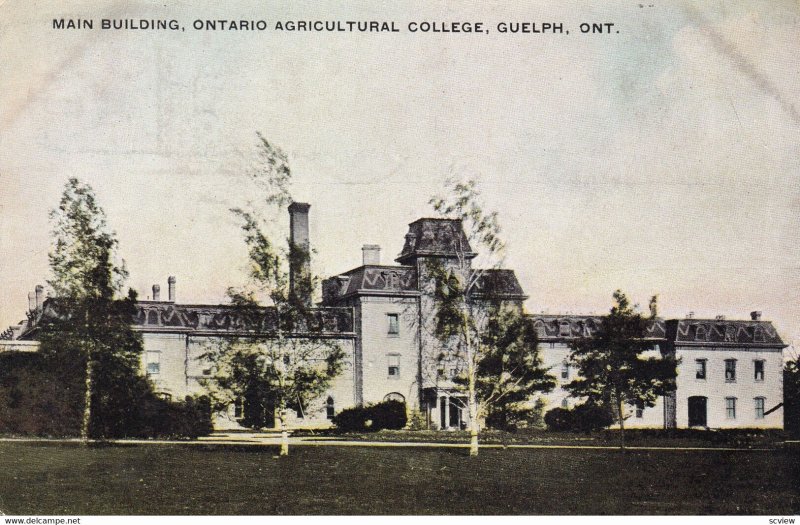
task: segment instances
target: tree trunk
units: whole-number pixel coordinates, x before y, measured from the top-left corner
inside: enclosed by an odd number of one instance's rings
[[[472,458],[478,456],[479,451],[478,436],[479,430],[477,412],[477,404],[474,398],[474,390],[470,397],[469,405],[470,407],[470,445],[469,454]]]
[[[91,402],[92,394],[93,374],[94,364],[91,358],[87,358],[85,384],[85,401],[81,424],[80,433],[81,440],[85,443],[89,441],[90,435],[91,409],[92,411]]]
[[[621,448],[624,452],[625,448],[625,433],[624,422],[623,405],[623,401],[618,393],[617,397],[618,413],[619,417],[620,429]]]
[[[465,339],[467,352],[468,372],[468,402],[470,422],[470,444],[469,453],[470,457],[477,457],[479,452],[478,437],[479,432],[478,417],[478,408],[476,386],[476,371],[474,360],[474,353],[468,324],[465,321]]]
[[[288,430],[286,424],[286,416],[287,418],[285,403],[281,403],[281,406],[279,410],[279,418],[281,433],[280,451],[279,456],[289,456],[289,447]]]

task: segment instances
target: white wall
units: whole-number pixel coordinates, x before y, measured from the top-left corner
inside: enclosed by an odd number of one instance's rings
[[[688,398],[692,396],[707,396],[707,425],[712,428],[783,428],[783,409],[781,408],[761,419],[756,419],[754,397],[764,397],[766,411],[783,401],[782,369],[783,365],[782,353],[780,349],[729,349],[722,347],[677,347],[676,356],[681,359],[677,381],[677,392],[676,407],[678,428],[688,428]],[[736,359],[736,381],[725,381],[725,359]],[[706,380],[695,378],[695,359],[707,359]],[[727,417],[725,400],[728,396],[736,398],[736,416],[733,420]],[[754,360],[764,360],[764,381],[754,380]]]
[[[142,371],[146,373],[148,352],[158,352],[160,363],[159,374],[149,374],[149,379],[154,383],[155,391],[171,395],[175,400],[181,400],[187,395],[200,395],[206,393],[206,389],[202,384],[203,372],[209,368],[208,363],[202,361],[199,357],[220,339],[218,337],[200,336],[192,336],[185,334],[143,333],[144,351],[142,357]],[[325,402],[328,396],[333,397],[336,412],[355,405],[353,363],[354,345],[352,339],[339,339],[345,354],[345,360],[342,372],[333,380],[329,389],[308,408],[304,418],[292,417],[292,426],[303,427],[324,427],[330,424],[326,416]],[[227,413],[216,415],[215,428],[234,428],[238,426],[232,418],[232,407]]]
[[[394,298],[366,296],[360,298],[362,338],[363,382],[363,402],[367,404],[381,402],[387,394],[396,392],[403,396],[409,408],[416,408],[418,404],[418,394],[419,352],[417,344],[417,300],[413,298]],[[389,376],[388,371],[390,355],[399,357],[400,371],[399,376]],[[399,318],[399,334],[389,334],[389,314],[397,314]]]

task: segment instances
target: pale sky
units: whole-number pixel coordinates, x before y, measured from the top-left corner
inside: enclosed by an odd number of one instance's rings
[[[332,2],[169,2],[106,2],[0,1],[0,326],[23,320],[29,291],[48,278],[49,210],[56,205],[67,178],[75,176],[94,186],[130,271],[129,285],[147,299],[152,283],[159,283],[165,296],[167,275],[176,275],[179,303],[220,303],[228,286],[243,284],[246,250],[229,208],[259,198],[245,176],[258,131],[289,154],[295,177],[294,198],[310,203],[314,269],[324,277],[360,265],[362,243],[380,244],[387,264],[400,252],[409,221],[432,213],[427,202],[449,175],[479,175],[488,209],[497,210],[509,251],[507,266],[516,270],[532,312],[605,313],[613,291],[619,287],[643,305],[658,293],[661,315],[748,318],[751,310],[762,310],[788,342],[800,343],[800,185],[800,8],[796,2],[678,3],[594,2],[524,3],[476,2],[418,3]],[[277,20],[393,20],[403,32],[392,34],[275,32]],[[405,29],[409,21],[482,21],[489,34],[412,34]],[[178,19],[186,31],[111,31],[99,29],[101,19]],[[194,31],[194,19],[266,19],[268,31]],[[499,34],[495,25],[502,22],[561,22],[570,34]],[[52,30],[52,19],[65,18],[95,19],[94,30]],[[613,34],[580,34],[581,22],[615,23]]]

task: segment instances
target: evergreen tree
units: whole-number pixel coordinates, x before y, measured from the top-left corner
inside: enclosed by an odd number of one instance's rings
[[[578,377],[565,386],[572,396],[586,399],[587,403],[609,407],[613,410],[620,426],[621,448],[625,447],[625,405],[635,405],[653,407],[659,396],[663,396],[676,389],[677,361],[672,355],[645,355],[653,349],[653,343],[646,339],[648,324],[656,319],[656,297],[652,298],[650,304],[651,317],[647,318],[637,311],[623,292],[617,290],[613,296],[616,303],[602,320],[599,330],[591,336],[578,338],[571,343],[570,361],[576,367]]]
[[[47,304],[47,315],[41,315],[41,335],[42,353],[55,367],[64,372],[66,396],[83,397],[80,435],[85,441],[91,437],[106,437],[124,434],[127,426],[132,420],[136,401],[148,391],[148,385],[140,373],[141,337],[131,329],[131,320],[135,311],[136,294],[131,289],[126,298],[118,297],[127,274],[124,266],[115,262],[114,253],[118,245],[115,235],[108,230],[104,212],[97,203],[92,188],[72,177],[66,185],[58,207],[50,213],[53,224],[53,247],[49,255],[52,277],[48,282],[54,294]]]
[[[785,363],[783,374],[784,396],[784,428],[795,436],[800,435],[800,357],[793,357],[795,358]]]

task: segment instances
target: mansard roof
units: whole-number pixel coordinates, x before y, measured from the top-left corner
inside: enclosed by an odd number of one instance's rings
[[[422,218],[409,224],[409,230],[406,236],[404,246],[400,254],[396,259],[397,263],[405,264],[420,256],[445,257],[461,257],[474,258],[477,254],[473,252],[468,239],[463,229],[462,221],[458,219],[428,218]]]
[[[136,312],[131,321],[134,329],[143,332],[175,332],[208,335],[242,334],[267,335],[277,330],[278,322],[277,310],[273,307],[257,307],[244,311],[240,308],[229,305],[203,305],[179,304],[163,301],[139,301],[136,305]],[[291,319],[291,326],[285,316],[281,323],[283,329],[294,335],[317,337],[354,337],[353,313],[351,308],[343,307],[310,308],[305,314]],[[28,332],[23,335],[35,338],[36,328],[49,319],[68,318],[69,315],[52,300],[46,300],[42,309],[38,310]]]
[[[553,314],[536,314],[530,316],[533,320],[540,340],[548,342],[560,341],[582,337],[590,337],[597,333],[603,323],[603,316],[591,315],[577,315],[569,314],[565,315]],[[657,318],[648,322],[646,339],[661,340],[666,340],[666,327],[664,319]]]
[[[327,304],[354,295],[418,295],[417,273],[414,267],[406,266],[365,265],[336,276],[323,280],[323,303]]]
[[[758,320],[695,319],[689,319],[671,320],[667,322],[669,338],[674,341],[676,346],[735,346],[768,347],[783,348],[787,346],[782,340],[771,322]]]
[[[518,280],[514,271],[507,269],[488,269],[486,270],[474,270],[474,272],[481,272],[475,284],[471,295],[478,299],[491,296],[501,299],[512,300],[525,300],[527,297]],[[487,290],[492,290],[488,294]]]

